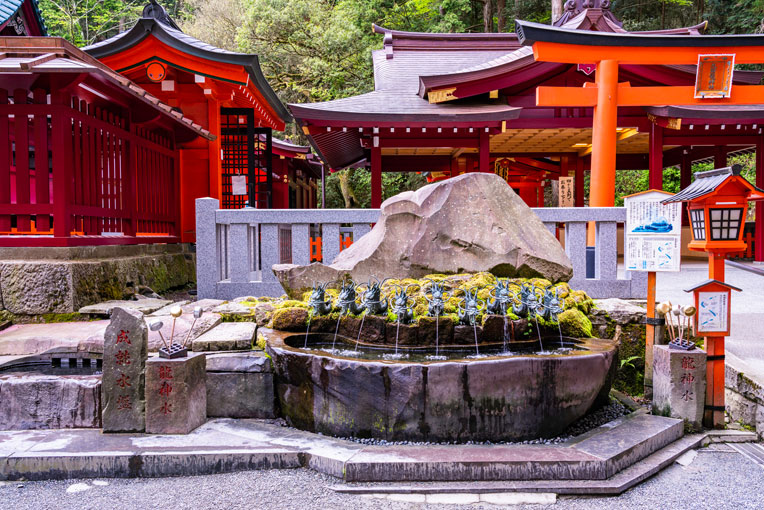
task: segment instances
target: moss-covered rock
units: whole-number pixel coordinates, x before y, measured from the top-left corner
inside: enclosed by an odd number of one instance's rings
[[[566,310],[558,316],[559,324],[563,335],[578,338],[588,338],[592,337],[592,324],[586,315],[576,308],[572,308]]]
[[[272,317],[275,308],[273,304],[269,302],[260,302],[255,306],[254,311],[255,321],[258,326],[263,326],[269,323]]]
[[[271,328],[286,331],[303,331],[307,325],[308,317],[308,312],[306,308],[292,307],[290,308],[282,308],[274,310],[271,322]]]

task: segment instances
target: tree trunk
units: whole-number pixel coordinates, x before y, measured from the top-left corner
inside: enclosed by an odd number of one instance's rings
[[[563,11],[563,0],[552,0],[552,6],[551,4],[552,14],[552,22],[553,24],[562,17]]]
[[[350,184],[350,174],[351,170],[347,169],[342,171],[338,172],[338,177],[340,186],[340,190],[344,200],[346,209],[353,208],[358,202],[355,196],[354,190],[352,188]]]
[[[497,32],[504,32],[506,27],[506,15],[505,10],[506,0],[496,0],[497,20]]]
[[[483,14],[484,28],[484,32],[488,33],[493,32],[493,9],[492,0],[483,0],[484,2]]]

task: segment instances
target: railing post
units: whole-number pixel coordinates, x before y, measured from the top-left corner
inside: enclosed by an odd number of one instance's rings
[[[216,211],[219,207],[219,200],[211,198],[201,198],[196,200],[196,258],[197,290],[199,299],[216,298],[216,291],[218,276],[220,272],[220,262],[217,256],[217,232]]]
[[[261,282],[277,282],[276,277],[271,269],[273,265],[279,264],[280,258],[278,224],[260,224],[261,258]]]
[[[565,227],[565,251],[572,263],[574,275],[585,275],[586,273],[586,222],[566,222]],[[578,279],[586,279],[585,278],[575,278]]]
[[[310,236],[309,229],[310,225],[306,223],[294,224],[292,226],[291,240],[292,244],[292,263],[299,265],[306,265],[310,263]]]
[[[233,283],[246,283],[250,281],[251,255],[251,242],[249,234],[250,229],[248,223],[234,223],[230,225],[229,238],[229,255],[230,281]]]
[[[595,278],[603,280],[617,280],[617,223],[601,221],[596,223],[595,234],[595,243],[596,247],[595,256]]]
[[[340,241],[339,237],[340,229],[340,225],[335,223],[330,223],[328,224],[324,224],[322,228],[322,247],[323,263],[327,265],[331,264],[335,258],[340,254]]]
[[[370,224],[366,223],[355,223],[352,225],[353,233],[353,243],[357,242],[362,236],[370,232],[371,228]]]

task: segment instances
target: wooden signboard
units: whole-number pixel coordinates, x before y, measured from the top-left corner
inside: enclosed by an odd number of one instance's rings
[[[575,177],[571,176],[567,176],[565,177],[560,177],[558,184],[558,207],[574,207],[574,184]]]
[[[735,56],[735,54],[729,55],[699,55],[696,76],[695,98],[708,99],[728,98],[731,94],[731,90]]]

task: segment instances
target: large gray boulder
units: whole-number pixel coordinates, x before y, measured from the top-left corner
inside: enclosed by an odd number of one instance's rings
[[[392,197],[382,204],[380,220],[371,231],[339,254],[331,265],[313,264],[308,266],[274,265],[273,270],[288,294],[294,295],[311,286],[314,281],[329,281],[348,274],[356,281],[367,281],[371,276],[396,278],[411,277],[416,278],[435,273],[454,273],[487,271],[502,277],[543,277],[553,282],[570,280],[572,273],[572,265],[560,244],[521,198],[497,174],[469,173]]]

